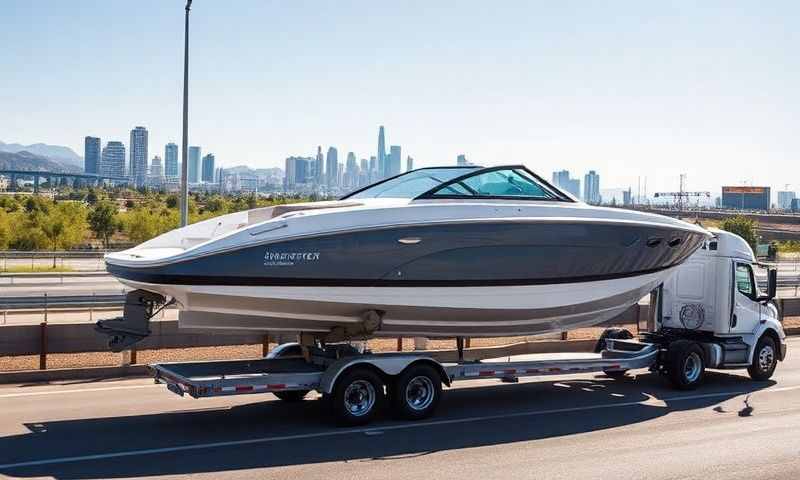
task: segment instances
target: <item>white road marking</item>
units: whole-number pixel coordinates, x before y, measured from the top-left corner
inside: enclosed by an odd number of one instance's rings
[[[0,464],[0,470],[5,470],[35,466],[96,460],[102,460],[147,455],[181,452],[222,447],[242,446],[292,440],[300,440],[348,435],[356,433],[366,434],[377,431],[373,428],[367,428],[345,429],[321,432],[218,442],[148,449],[143,449],[92,455],[76,456],[4,464]],[[632,401],[611,404],[584,406],[481,416],[393,425],[381,426],[380,431],[406,430],[434,426],[478,422],[482,421],[545,415],[609,409],[641,405],[645,402]],[[671,402],[752,394],[760,394],[796,390],[800,390],[800,385],[763,390],[757,392],[745,391],[721,392],[673,397],[661,399],[665,402]]]
[[[124,386],[106,387],[90,388],[66,390],[53,390],[29,392],[24,392],[5,394],[0,394],[0,399],[5,398],[14,398],[32,396],[55,395],[76,393],[121,390],[158,387],[162,385],[152,384],[146,385],[136,385]]]

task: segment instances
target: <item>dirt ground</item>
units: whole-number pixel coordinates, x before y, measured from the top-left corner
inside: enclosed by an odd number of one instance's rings
[[[165,362],[194,361],[259,358],[262,354],[262,344],[250,345],[150,350],[137,351],[137,363],[146,364]],[[121,365],[122,355],[109,352],[93,352],[76,354],[49,354],[47,358],[47,368],[67,368]],[[0,357],[0,372],[39,369],[39,355],[25,355],[10,357]],[[470,347],[498,346],[525,341],[550,340],[558,336],[545,336],[482,338],[471,339]],[[397,338],[382,338],[368,340],[368,349],[377,352],[397,351]],[[593,327],[574,330],[567,333],[569,339],[596,339],[606,327]],[[427,349],[436,350],[455,349],[455,340],[429,340]],[[784,319],[784,327],[800,327],[800,317],[788,317]],[[403,338],[402,347],[404,351],[414,351],[414,338]],[[636,325],[620,325],[636,334]],[[274,348],[276,344],[270,344],[270,349]]]

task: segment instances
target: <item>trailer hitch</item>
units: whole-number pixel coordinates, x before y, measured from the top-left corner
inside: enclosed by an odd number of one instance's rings
[[[97,321],[94,330],[109,337],[108,345],[112,352],[120,352],[150,335],[150,319],[167,306],[173,303],[174,299],[167,302],[165,297],[159,294],[143,290],[135,290],[127,293],[122,317]]]

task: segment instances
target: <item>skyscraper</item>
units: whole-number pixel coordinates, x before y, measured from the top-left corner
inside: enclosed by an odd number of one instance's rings
[[[197,146],[190,146],[188,153],[188,183],[200,183],[201,158],[201,147]]]
[[[467,166],[471,164],[467,161],[465,154],[459,154],[457,157],[457,166]]]
[[[326,161],[327,183],[328,187],[330,188],[338,186],[338,150],[334,147],[329,147],[327,154]]]
[[[85,149],[84,153],[85,173],[98,174],[100,166],[101,142],[100,138],[97,137],[85,136]]]
[[[570,174],[568,170],[561,170],[563,171],[553,172],[553,184],[558,187],[568,192],[577,198],[580,198],[580,179],[571,179]]]
[[[325,183],[324,158],[321,150],[321,146],[318,146],[318,149],[315,160],[315,179],[317,184],[321,185]]]
[[[152,158],[149,174],[152,178],[159,178],[163,176],[162,163],[162,159],[157,155]]]
[[[387,176],[386,173],[386,157],[385,138],[384,127],[381,125],[379,128],[378,142],[377,161],[377,166],[379,177],[380,178]]]
[[[165,147],[164,168],[166,177],[173,180],[179,178],[178,159],[178,146],[174,143],[168,143]]]
[[[386,177],[393,176],[400,174],[401,172],[402,159],[401,158],[401,147],[396,145],[391,145],[390,150],[389,157],[387,163],[387,167],[385,175]]]
[[[345,168],[344,177],[343,187],[348,188],[352,188],[357,186],[358,178],[358,165],[355,154],[352,152],[348,152]]]
[[[413,159],[412,157],[408,156],[406,162],[406,171],[412,171],[414,168],[414,164]]]
[[[100,173],[103,175],[110,176],[125,177],[125,148],[122,142],[116,141],[109,141],[103,149],[102,154],[100,168]]]
[[[584,176],[584,201],[590,204],[599,204],[601,200],[600,195],[600,185],[599,187],[600,177],[593,169]]]
[[[141,187],[145,185],[147,178],[148,156],[148,133],[145,127],[137,126],[130,133],[130,142],[129,146],[130,150],[129,169],[129,176],[136,187]]]
[[[202,158],[202,170],[201,179],[203,182],[212,183],[214,182],[215,160],[214,154],[210,153]]]
[[[368,174],[369,182],[374,182],[380,178],[380,172],[376,156],[371,156],[369,162],[369,169]]]

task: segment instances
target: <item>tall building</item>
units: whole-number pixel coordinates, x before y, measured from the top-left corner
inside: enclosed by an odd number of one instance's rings
[[[368,174],[369,182],[374,182],[380,178],[380,172],[376,156],[371,156],[369,162],[369,167]]]
[[[188,183],[200,183],[201,158],[201,147],[197,146],[190,146],[188,150]]]
[[[101,158],[100,171],[102,175],[110,176],[125,177],[125,147],[122,142],[116,141],[109,141],[103,149]]]
[[[178,146],[174,143],[168,143],[165,147],[164,168],[165,171],[164,176],[170,179],[175,179],[179,178],[178,157]]]
[[[795,192],[791,191],[778,191],[777,194],[778,204],[779,208],[786,210],[791,210],[792,201],[796,198]]]
[[[406,171],[411,171],[414,169],[414,165],[413,158],[410,156],[408,156],[406,160]]]
[[[202,168],[201,179],[203,182],[212,183],[214,182],[215,160],[214,154],[210,153],[202,158]]]
[[[366,159],[361,159],[360,162],[359,174],[358,178],[358,182],[357,186],[360,187],[367,185],[369,182],[369,161]]]
[[[593,170],[592,170],[584,176],[584,202],[591,204],[598,204],[601,202],[600,193],[600,188],[599,184],[600,180],[600,176]]]
[[[155,178],[159,178],[163,176],[162,159],[157,155],[152,158],[149,174],[150,176]]]
[[[459,154],[457,157],[457,166],[464,166],[468,165],[468,163],[464,154]]]
[[[568,192],[577,198],[580,198],[580,180],[570,178],[570,174],[568,170],[561,170],[563,171],[554,172],[552,177],[554,185]]]
[[[326,162],[327,184],[329,188],[333,187],[338,186],[338,150],[334,147],[329,147],[327,153]]]
[[[101,140],[97,137],[85,136],[85,148],[84,153],[85,173],[96,174],[101,173],[99,172],[101,157],[100,159],[101,151]]]
[[[385,177],[387,176],[386,171],[387,168],[386,163],[386,155],[385,138],[384,127],[381,125],[379,128],[378,142],[377,161],[377,166],[379,178]]]
[[[342,186],[346,188],[352,188],[358,185],[358,178],[359,170],[358,165],[355,154],[352,152],[348,152],[346,159],[346,165],[345,163],[343,182]]]
[[[398,175],[401,171],[402,160],[401,157],[401,147],[396,145],[392,145],[390,149],[389,155],[387,156],[386,163],[386,169],[383,177],[388,177]]]
[[[287,157],[285,161],[285,167],[284,186],[286,190],[291,190],[300,185],[313,184],[318,181],[315,175],[316,161],[316,157]]]
[[[321,150],[321,146],[318,146],[318,148],[315,160],[315,179],[317,184],[321,185],[325,183],[324,158]]]
[[[129,176],[136,187],[141,187],[145,185],[147,178],[148,156],[148,132],[145,127],[137,126],[130,133],[129,153],[130,157],[129,164]]]

